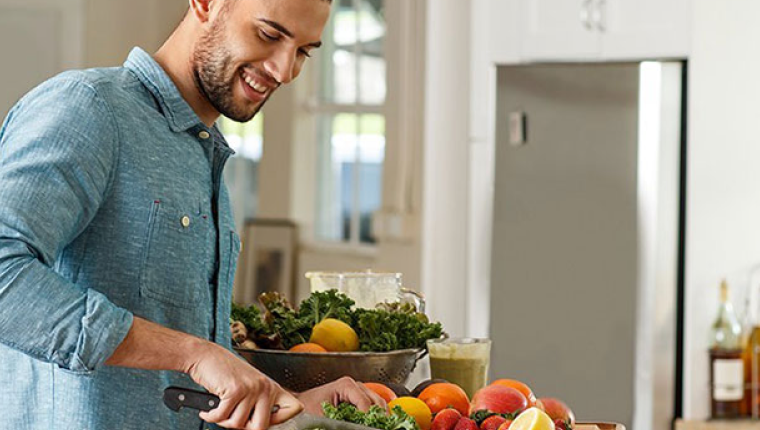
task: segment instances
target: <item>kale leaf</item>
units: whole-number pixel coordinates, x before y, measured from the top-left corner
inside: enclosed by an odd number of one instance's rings
[[[325,417],[333,419],[357,424],[381,430],[421,430],[414,419],[410,416],[399,406],[394,407],[392,411],[389,413],[379,406],[372,406],[367,413],[358,410],[354,405],[347,403],[341,403],[336,407],[326,402],[322,404]]]
[[[231,321],[239,321],[243,323],[250,333],[267,333],[267,327],[264,323],[259,309],[255,304],[247,307],[232,303],[231,317]]]
[[[320,322],[326,318],[333,318],[344,322],[350,325],[352,322],[352,309],[355,303],[353,300],[335,290],[329,290],[321,292],[314,292],[305,300],[300,303],[298,314],[300,319],[309,320],[313,326]]]
[[[389,311],[381,309],[365,310],[357,309],[354,314],[354,321],[353,326],[356,330],[360,341],[360,350],[365,351],[384,352],[402,349],[417,348],[424,348],[427,340],[441,337],[443,331],[440,323],[431,324],[423,314],[406,311]]]
[[[287,300],[278,293],[275,292],[271,293],[264,293],[259,297],[259,301],[265,307],[264,321],[271,329],[275,333],[279,335],[283,349],[289,349],[298,344],[308,342],[313,325],[307,321],[299,318],[297,313],[292,307]]]

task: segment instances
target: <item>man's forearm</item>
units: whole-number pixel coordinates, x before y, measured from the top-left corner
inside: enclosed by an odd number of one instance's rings
[[[194,336],[167,328],[160,325],[138,317],[134,317],[133,324],[126,337],[106,362],[107,365],[114,366],[154,370],[171,370],[183,372],[187,372],[191,366],[190,357],[201,348],[208,346],[208,342]]]

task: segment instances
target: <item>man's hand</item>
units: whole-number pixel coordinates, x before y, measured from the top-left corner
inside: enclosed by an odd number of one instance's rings
[[[252,430],[265,430],[272,424],[284,422],[301,412],[304,408],[300,401],[273,381],[223,347],[202,339],[164,327],[136,316],[128,335],[107,361],[106,365],[143,369],[180,371],[189,374],[193,380],[221,399],[219,407],[207,413],[200,413],[200,419],[229,428]],[[281,406],[276,414],[270,414],[274,404]]]
[[[302,403],[272,380],[221,346],[205,341],[187,371],[195,382],[203,386],[210,392],[220,397],[220,405],[210,412],[200,412],[200,418],[209,423],[215,423],[226,428],[253,430],[265,430],[271,425],[282,423],[300,413],[304,408]],[[274,405],[279,405],[279,410],[274,414],[270,413]]]
[[[373,405],[377,405],[387,409],[386,402],[378,395],[362,384],[355,381],[351,378],[345,377],[338,380],[310,390],[297,394],[298,399],[303,403],[306,412],[316,415],[323,415],[322,410],[322,403],[327,402],[337,406],[340,403],[344,402],[353,404],[362,411],[367,411]]]

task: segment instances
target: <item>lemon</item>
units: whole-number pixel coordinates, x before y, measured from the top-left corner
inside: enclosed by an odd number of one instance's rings
[[[554,424],[550,417],[546,413],[535,407],[532,407],[520,414],[512,423],[509,430],[554,430],[555,428]]]
[[[347,324],[339,320],[330,318],[326,318],[314,326],[309,342],[317,344],[332,352],[347,352],[359,350],[359,341],[356,332]]]
[[[421,430],[430,430],[432,419],[432,414],[430,409],[424,401],[413,397],[400,397],[391,401],[388,405],[389,410],[391,410],[396,406],[400,406],[402,410],[415,419]]]

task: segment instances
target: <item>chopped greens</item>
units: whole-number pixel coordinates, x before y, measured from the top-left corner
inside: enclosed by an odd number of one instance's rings
[[[322,404],[325,417],[337,420],[344,421],[369,427],[381,430],[420,430],[420,429],[414,418],[409,415],[399,406],[394,407],[390,413],[387,412],[381,407],[374,405],[366,413],[359,410],[353,405],[348,403],[341,403],[337,407],[326,402]]]

